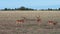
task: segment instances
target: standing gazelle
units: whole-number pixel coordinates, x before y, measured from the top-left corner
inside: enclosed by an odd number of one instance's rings
[[[41,20],[40,16],[38,17],[37,18],[37,22],[41,22]]]
[[[36,20],[39,26],[41,23],[41,19],[39,15]]]

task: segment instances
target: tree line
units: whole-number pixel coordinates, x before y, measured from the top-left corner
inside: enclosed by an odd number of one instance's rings
[[[10,10],[35,10],[31,8],[27,8],[22,6],[23,7],[12,9],[8,8],[0,9],[5,11]]]
[[[38,9],[27,8],[23,6],[22,7],[13,9],[8,8],[0,9],[5,11],[10,10],[36,10]],[[48,10],[49,11],[53,11],[53,10],[57,11],[58,10],[59,12],[60,8],[56,9],[49,8],[47,9],[39,9],[42,11]]]

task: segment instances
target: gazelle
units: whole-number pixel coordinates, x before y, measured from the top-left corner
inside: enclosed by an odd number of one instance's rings
[[[41,19],[39,15],[36,20],[39,26],[41,23]]]
[[[41,20],[40,16],[38,17],[37,18],[37,22],[41,22]]]
[[[57,22],[53,21],[49,20],[51,21],[48,21],[48,24],[56,26],[54,25],[57,25]]]
[[[16,20],[16,24],[19,24],[24,23],[25,20],[23,19],[19,20]]]

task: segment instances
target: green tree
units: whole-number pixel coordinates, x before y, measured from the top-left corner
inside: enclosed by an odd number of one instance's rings
[[[22,6],[23,7],[18,8],[21,10],[25,10],[26,8]]]
[[[53,10],[50,8],[48,8],[48,10]]]
[[[60,9],[60,8],[58,9],[59,11]]]
[[[8,10],[6,7],[4,10]]]

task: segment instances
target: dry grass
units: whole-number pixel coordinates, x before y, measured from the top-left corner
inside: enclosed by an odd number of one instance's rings
[[[60,25],[59,27],[60,23],[60,12],[58,11],[59,12],[55,11],[43,11],[45,12],[39,11],[10,11],[12,12],[8,11],[0,11],[0,34],[60,34]],[[40,18],[42,19],[42,24],[38,25],[39,24],[35,21],[27,21],[23,24],[16,24],[16,20],[22,19],[21,15],[22,16],[24,16],[28,18],[34,18],[35,20],[36,16],[39,16],[40,14]],[[47,21],[50,20],[58,21],[58,25],[55,27],[58,29],[53,29],[53,26],[51,26],[47,25]],[[52,27],[51,28],[51,29],[48,28]]]

